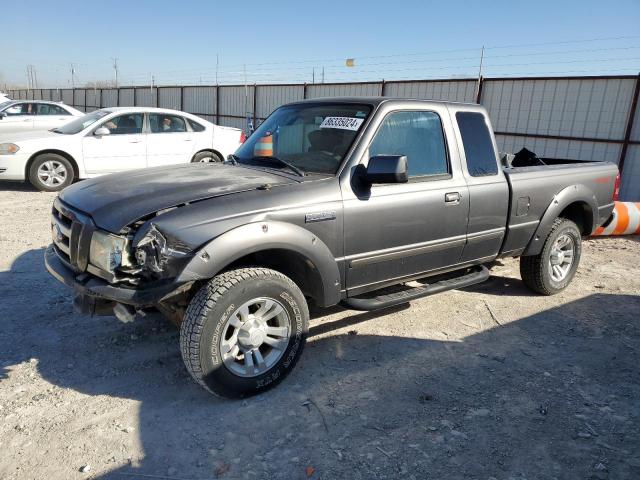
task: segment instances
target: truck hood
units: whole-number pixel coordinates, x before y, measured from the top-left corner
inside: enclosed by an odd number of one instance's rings
[[[176,165],[123,172],[80,182],[64,189],[59,196],[64,203],[91,216],[98,227],[116,233],[126,226],[146,216],[165,209],[210,198],[252,190],[267,184],[273,187],[297,182],[289,177],[254,169],[231,165],[196,163],[197,164]]]

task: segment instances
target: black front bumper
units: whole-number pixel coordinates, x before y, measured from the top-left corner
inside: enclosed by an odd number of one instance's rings
[[[105,281],[87,273],[76,273],[63,262],[58,256],[53,245],[49,245],[44,254],[45,265],[50,274],[59,281],[74,289],[77,295],[93,297],[97,300],[101,300],[139,307],[156,305],[162,299],[181,286],[172,281],[150,287],[134,289],[113,286]]]

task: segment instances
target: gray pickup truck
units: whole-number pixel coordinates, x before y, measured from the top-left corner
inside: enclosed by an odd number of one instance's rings
[[[279,107],[225,163],[180,165],[129,172],[80,182],[65,189],[54,202],[52,214],[53,242],[44,255],[49,273],[75,290],[75,307],[86,314],[113,314],[122,321],[132,321],[138,311],[157,309],[180,326],[180,346],[186,367],[195,380],[211,392],[230,398],[255,394],[277,385],[292,369],[303,351],[308,329],[308,301],[321,308],[337,304],[356,310],[373,310],[484,281],[490,276],[487,266],[500,257],[519,257],[524,284],[545,296],[564,290],[576,272],[581,255],[581,236],[589,235],[611,215],[617,172],[615,163],[542,160],[499,156],[487,112],[479,105],[384,98],[344,98],[303,101]]]

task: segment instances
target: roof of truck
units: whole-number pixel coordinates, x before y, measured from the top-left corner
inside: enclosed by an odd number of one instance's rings
[[[292,104],[307,103],[363,103],[376,106],[384,102],[401,102],[412,101],[430,103],[436,103],[446,105],[465,105],[478,107],[478,104],[470,102],[459,102],[445,101],[433,99],[401,98],[403,97],[375,96],[355,96],[353,97],[322,97],[291,102]]]

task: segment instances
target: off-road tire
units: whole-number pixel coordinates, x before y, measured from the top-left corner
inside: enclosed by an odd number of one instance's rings
[[[528,256],[524,256],[520,258],[520,269],[521,277],[526,286],[532,290],[543,295],[553,295],[559,293],[567,287],[573,278],[580,262],[581,252],[581,234],[579,229],[573,221],[563,218],[559,218],[554,221],[551,229],[544,243],[542,250],[538,255]],[[566,277],[559,282],[555,281],[551,276],[550,261],[551,250],[558,237],[565,234],[572,238],[574,247],[574,252],[573,261]]]
[[[203,151],[196,154],[191,161],[191,163],[199,163],[204,161],[202,160],[209,158],[209,162],[214,163],[221,163],[223,160],[217,153],[209,151]]]
[[[265,391],[280,383],[294,367],[303,351],[308,331],[309,312],[305,297],[293,281],[279,272],[264,268],[241,268],[220,274],[205,284],[192,299],[186,311],[180,332],[180,342],[182,357],[187,369],[196,382],[212,393],[226,398],[240,398],[257,394]],[[254,298],[263,296],[277,298],[288,313],[290,325],[289,342],[280,360],[263,374],[255,377],[242,377],[233,373],[223,362],[217,345],[229,317],[238,306]]]
[[[74,169],[70,161],[66,158],[60,155],[52,153],[45,153],[36,157],[29,167],[28,176],[29,182],[37,189],[41,191],[50,192],[59,191],[72,183],[75,175]],[[66,171],[66,178],[63,182],[54,186],[45,185],[38,176],[38,170],[45,162],[53,162],[62,165]]]

